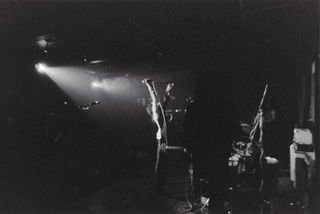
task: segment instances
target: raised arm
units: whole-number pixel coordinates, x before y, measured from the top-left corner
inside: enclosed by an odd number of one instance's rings
[[[158,105],[160,103],[157,92],[156,91],[154,86],[154,82],[153,81],[149,79],[146,79],[142,81],[144,82],[142,83],[146,84],[151,98],[151,113],[152,119],[155,123],[158,129],[156,134],[156,138],[157,140],[161,140],[162,136],[161,135],[161,127],[159,122],[159,118]]]

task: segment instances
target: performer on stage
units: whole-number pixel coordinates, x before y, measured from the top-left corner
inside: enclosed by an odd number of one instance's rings
[[[152,121],[156,124],[157,128],[156,136],[157,146],[157,156],[155,166],[155,179],[156,177],[155,191],[159,193],[161,192],[166,179],[167,160],[167,156],[166,151],[168,145],[167,128],[167,124],[168,120],[165,114],[165,109],[171,97],[170,92],[174,85],[174,83],[169,83],[166,88],[165,95],[164,99],[162,103],[157,92],[155,88],[154,81],[146,79],[142,82],[147,85],[149,93],[151,98],[151,102],[147,109],[147,111],[152,118]]]
[[[209,208],[209,212],[223,211],[225,206],[228,201],[226,190],[228,178],[228,161],[232,147],[232,141],[240,138],[241,132],[241,126],[236,111],[235,106],[230,102],[226,96],[228,88],[232,87],[223,82],[218,79],[214,79],[212,75],[207,74],[201,77],[197,82],[194,95],[194,101],[190,103],[187,109],[187,113],[185,118],[184,131],[184,144],[187,149],[192,155],[192,162],[194,170],[194,180],[205,179],[208,181],[208,191],[210,199]],[[195,188],[197,186],[195,182]]]

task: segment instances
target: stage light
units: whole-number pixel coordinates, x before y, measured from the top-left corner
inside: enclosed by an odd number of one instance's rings
[[[36,70],[40,73],[44,73],[47,68],[47,67],[48,66],[43,63],[37,63],[35,66]]]
[[[91,83],[91,86],[95,88],[100,86],[100,84],[99,83],[94,81],[94,82]]]
[[[102,60],[98,59],[100,60],[92,60],[87,63],[92,64],[98,64],[103,62],[106,60],[100,59]]]

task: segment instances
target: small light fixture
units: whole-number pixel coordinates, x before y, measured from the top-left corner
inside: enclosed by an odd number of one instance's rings
[[[47,65],[43,63],[37,63],[35,66],[36,70],[40,73],[44,73],[47,68]]]

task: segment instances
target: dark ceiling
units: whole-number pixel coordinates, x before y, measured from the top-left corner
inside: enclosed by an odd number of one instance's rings
[[[244,0],[224,1],[91,1],[87,2],[81,1],[9,1],[0,3],[0,23],[2,30],[1,52],[6,53],[22,52],[37,57],[41,57],[42,50],[37,47],[36,42],[44,38],[49,38],[50,54],[61,59],[74,59],[86,56],[93,58],[152,56],[174,57],[189,61],[207,58],[220,57],[224,58],[224,54],[236,56],[241,56],[241,60],[256,58],[264,58],[279,53],[283,55],[293,55],[299,58],[314,57],[317,44],[317,18],[316,1],[308,0],[278,0],[252,1]]]

